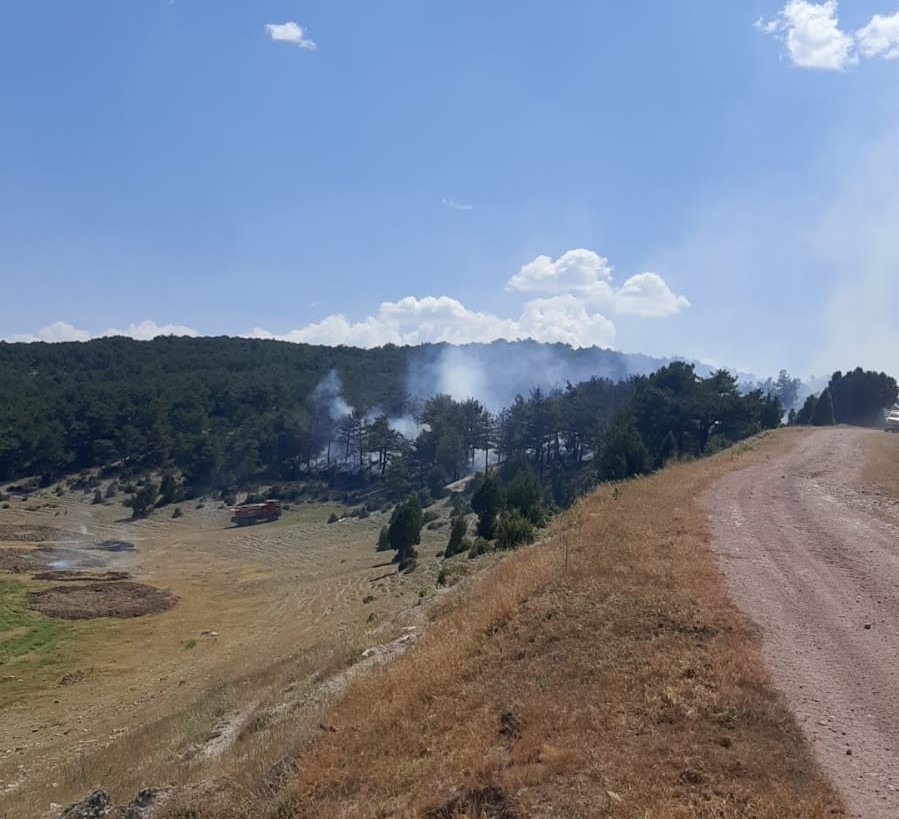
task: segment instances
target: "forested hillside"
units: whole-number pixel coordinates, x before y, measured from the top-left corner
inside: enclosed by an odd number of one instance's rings
[[[633,374],[660,362],[601,350],[581,350],[523,342],[453,348],[441,346],[360,350],[230,338],[160,338],[150,343],[112,337],[81,344],[0,344],[4,389],[0,403],[0,480],[35,474],[46,484],[67,473],[111,465],[123,471],[172,470],[194,491],[223,490],[340,472],[397,484],[437,485],[463,476],[474,463],[526,458],[540,477],[596,459],[602,477],[620,477],[648,470],[679,454],[700,455],[710,447],[780,423],[781,406],[759,390],[741,396],[733,377],[722,371],[702,380],[691,365],[674,362],[650,377]],[[528,384],[502,408],[495,403],[499,385],[511,390],[516,380]],[[562,389],[543,389],[549,378]]]

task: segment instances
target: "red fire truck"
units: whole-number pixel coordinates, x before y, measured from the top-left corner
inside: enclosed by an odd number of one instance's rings
[[[231,522],[237,526],[246,526],[261,522],[272,521],[280,518],[282,511],[280,500],[267,500],[260,503],[245,504],[240,506],[234,507],[230,510],[232,514]]]

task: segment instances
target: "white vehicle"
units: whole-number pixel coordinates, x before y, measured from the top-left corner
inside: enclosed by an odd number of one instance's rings
[[[899,432],[899,403],[893,405],[888,412],[885,419],[885,430],[888,432]]]

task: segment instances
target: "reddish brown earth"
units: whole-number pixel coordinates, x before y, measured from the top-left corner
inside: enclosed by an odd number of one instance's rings
[[[713,526],[717,554],[732,597],[760,629],[765,660],[823,765],[844,795],[852,815],[873,819],[899,816],[899,520],[893,500],[862,484],[865,449],[884,433],[834,427],[803,437],[790,452],[723,478],[704,499]]]

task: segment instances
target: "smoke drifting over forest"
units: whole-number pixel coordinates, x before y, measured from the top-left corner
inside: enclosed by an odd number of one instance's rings
[[[493,412],[511,403],[517,394],[526,396],[534,387],[546,391],[587,380],[594,377],[620,381],[634,375],[647,375],[672,360],[619,352],[595,347],[575,349],[563,344],[547,344],[529,341],[508,342],[499,341],[488,344],[473,344],[460,346],[430,345],[414,352],[411,357],[407,377],[407,392],[423,401],[438,394],[446,394],[457,400],[475,398]],[[699,365],[696,372],[703,374],[710,372],[709,368]]]

